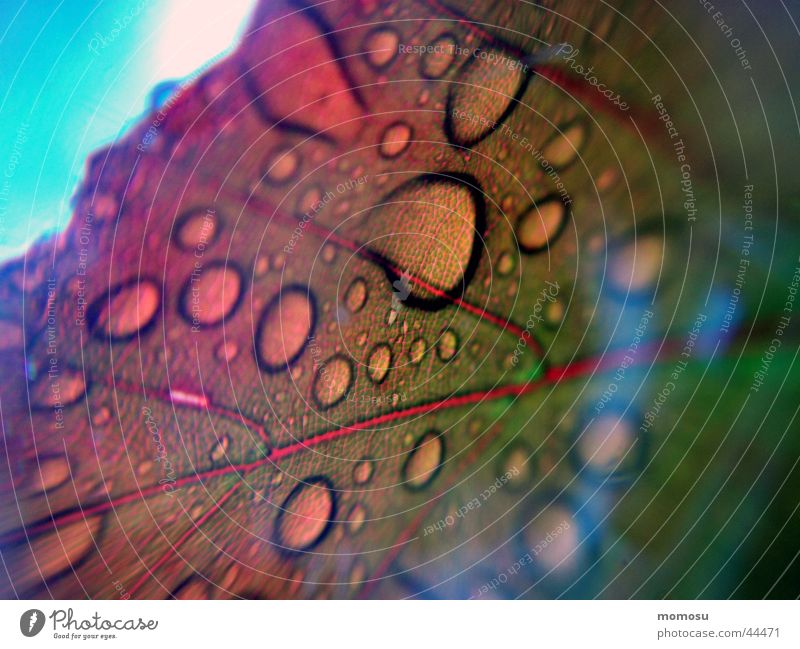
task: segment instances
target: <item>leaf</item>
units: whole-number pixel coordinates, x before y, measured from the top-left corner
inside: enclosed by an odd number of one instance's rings
[[[746,590],[678,574],[694,560],[682,534],[700,534],[688,519],[724,479],[707,471],[752,453],[724,411],[707,406],[748,382],[764,341],[745,338],[745,324],[780,312],[777,301],[763,313],[744,301],[737,312],[741,335],[719,336],[718,314],[706,300],[731,288],[740,246],[722,245],[714,223],[688,220],[673,147],[645,89],[601,39],[610,38],[627,60],[656,58],[652,44],[617,14],[578,3],[475,5],[461,2],[379,3],[366,1],[308,6],[283,1],[262,3],[238,50],[170,97],[120,141],[90,158],[69,227],[3,269],[2,357],[9,370],[0,382],[3,433],[1,546],[6,570],[0,590],[5,596],[76,598],[627,596],[765,594],[761,584]],[[605,82],[629,100],[630,114],[615,106],[553,49],[561,42],[583,50]],[[734,494],[713,511],[739,513],[729,504],[747,498],[753,475],[744,471],[722,486]],[[677,82],[662,75],[662,94],[678,116],[688,104]],[[662,36],[655,11],[621,2],[623,11]],[[694,190],[704,204],[715,199],[712,179],[697,162]],[[747,284],[775,293],[764,261],[751,268]],[[685,375],[671,379],[692,328],[697,330]],[[727,555],[715,547],[703,574],[725,569]],[[652,414],[668,381],[677,383],[666,407]],[[687,117],[684,139],[696,144],[701,128]],[[714,250],[720,262],[713,268],[698,250]],[[785,566],[782,556],[772,564],[776,581]],[[744,418],[759,426],[756,406]],[[716,355],[724,338],[730,355]]]

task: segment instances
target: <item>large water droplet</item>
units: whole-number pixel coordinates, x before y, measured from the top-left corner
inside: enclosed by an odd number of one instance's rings
[[[516,228],[516,234],[521,250],[527,253],[535,253],[545,250],[554,243],[557,238],[564,230],[567,220],[567,208],[559,198],[551,197],[538,202],[520,216]]]
[[[152,323],[160,304],[161,293],[155,282],[147,279],[142,279],[138,281],[134,280],[120,284],[111,289],[110,304],[107,293],[97,298],[90,308],[88,314],[91,330],[98,335],[116,340],[123,340],[133,336]]]
[[[482,140],[507,118],[516,106],[516,101],[521,95],[528,77],[519,61],[514,60],[502,51],[495,49],[487,49],[476,53],[457,83],[452,85],[449,96],[445,124],[445,130],[449,140],[457,145],[470,147]]]
[[[410,453],[405,463],[403,470],[404,484],[410,489],[415,490],[422,489],[432,482],[440,470],[444,456],[444,443],[442,435],[431,430],[419,439]]]
[[[332,407],[344,399],[353,382],[353,371],[351,361],[344,356],[336,354],[322,363],[317,371],[313,385],[313,394],[319,406],[324,409]]]
[[[184,286],[182,293],[181,312],[184,318],[194,327],[215,325],[223,321],[226,317],[230,317],[238,304],[242,292],[243,280],[241,273],[235,267],[224,262],[215,262],[199,269],[192,274]]]
[[[392,351],[388,344],[378,344],[371,352],[368,359],[368,374],[373,383],[379,384],[384,381],[391,366],[392,358]]]
[[[291,286],[283,289],[266,307],[260,319],[256,338],[259,364],[265,371],[276,372],[285,369],[298,359],[314,329],[316,318],[316,309],[314,300],[307,287],[299,286]]]
[[[330,481],[322,477],[312,477],[297,485],[287,498],[280,511],[276,523],[276,542],[285,549],[296,551],[309,550],[321,542],[330,528],[335,511],[335,500]]]
[[[407,182],[380,200],[364,219],[350,225],[354,237],[362,236],[367,223],[372,240],[370,246],[387,262],[384,267],[392,291],[400,302],[406,306],[430,308],[441,308],[450,302],[442,293],[459,297],[474,274],[480,259],[481,247],[478,243],[486,228],[484,199],[475,178],[450,173],[447,177],[426,175]]]

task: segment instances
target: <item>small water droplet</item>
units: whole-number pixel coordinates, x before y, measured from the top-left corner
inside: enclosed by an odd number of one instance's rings
[[[421,489],[431,483],[440,470],[444,455],[444,444],[442,435],[435,431],[431,431],[421,436],[408,456],[403,469],[403,477],[405,485],[410,489],[414,490]]]
[[[447,33],[436,38],[431,44],[433,47],[429,49],[423,57],[420,66],[420,71],[423,76],[434,79],[442,77],[447,71],[451,65],[454,59],[456,51],[456,43],[454,38]]]
[[[225,433],[217,442],[212,449],[209,456],[212,462],[218,462],[225,458],[231,442],[231,437]]]
[[[216,241],[219,233],[219,220],[214,209],[197,209],[185,213],[178,221],[175,235],[178,246],[183,250],[189,252],[203,252],[209,246]]]
[[[192,274],[183,289],[182,312],[184,318],[194,326],[204,325],[209,326],[220,323],[227,317],[231,317],[239,301],[243,284],[243,279],[240,273],[234,266],[228,265],[224,262],[216,262],[203,268],[196,274]]]
[[[322,246],[321,255],[322,261],[329,264],[333,262],[335,258],[336,254],[336,250],[334,246],[328,243]]]
[[[547,249],[563,231],[566,224],[568,212],[563,202],[558,197],[550,197],[535,204],[519,217],[516,228],[516,235],[520,248],[527,253],[536,253]]]
[[[561,132],[556,134],[544,148],[542,152],[544,160],[550,163],[555,168],[560,169],[566,166],[577,158],[584,143],[586,138],[586,128],[582,122],[575,122],[561,129]]]
[[[160,305],[161,292],[157,285],[150,280],[142,279],[121,284],[112,289],[110,303],[108,297],[105,293],[95,301],[89,310],[92,331],[118,341],[127,339],[151,324]]]
[[[336,355],[321,364],[314,379],[313,388],[314,397],[321,408],[326,409],[332,407],[342,401],[348,392],[353,382],[353,373],[351,361],[342,355]]]
[[[62,485],[68,481],[70,477],[70,467],[65,456],[54,456],[50,457],[40,457],[37,462],[33,462],[28,470],[31,477],[31,491],[35,493],[52,490]]]
[[[619,474],[624,473],[626,467],[636,464],[634,446],[637,442],[637,435],[636,430],[630,421],[612,414],[602,414],[593,420],[579,436],[575,447],[578,461],[584,466],[602,475]]]
[[[61,372],[51,375],[43,372],[30,389],[31,403],[38,408],[62,408],[74,404],[85,395],[86,387],[83,374],[79,371],[64,367]]]
[[[508,251],[504,251],[497,260],[497,271],[500,275],[505,276],[509,275],[514,270],[515,264],[515,257]]]
[[[296,150],[286,147],[281,147],[270,153],[265,163],[265,180],[273,184],[282,184],[294,177],[298,170],[300,165],[300,157]]]
[[[366,520],[367,511],[362,504],[356,503],[352,508],[347,519],[349,532],[353,535],[357,534],[363,527]]]
[[[366,302],[368,293],[366,281],[363,278],[359,277],[352,281],[345,294],[345,304],[351,313],[356,313],[362,309]]]
[[[609,278],[613,288],[622,293],[643,291],[655,283],[660,271],[664,253],[662,241],[654,236],[645,236],[614,248],[610,251]]]
[[[368,361],[368,375],[372,382],[376,384],[382,383],[388,374],[392,360],[392,351],[388,344],[379,344],[371,351]]]
[[[374,68],[378,70],[385,68],[395,57],[398,51],[399,35],[395,30],[387,28],[380,28],[370,32],[365,39],[363,47],[367,61]]]
[[[570,572],[577,567],[580,557],[578,526],[571,512],[564,506],[560,504],[547,505],[525,529],[524,536],[527,547],[538,549],[535,559],[538,567],[544,572],[554,571],[565,572]]]
[[[359,485],[363,485],[369,482],[372,477],[374,470],[374,462],[369,459],[364,459],[356,464],[353,470],[353,479],[355,484]]]
[[[417,338],[412,343],[410,347],[410,359],[413,364],[419,364],[422,360],[427,350],[427,344],[425,340],[421,338]]]
[[[410,126],[403,122],[396,122],[385,129],[381,137],[380,152],[384,157],[390,158],[394,158],[400,155],[409,147],[412,136],[412,130]]]
[[[218,346],[216,352],[216,356],[220,361],[230,362],[237,357],[239,350],[237,344],[231,340],[227,340]]]
[[[437,354],[440,360],[447,362],[451,360],[456,355],[459,345],[458,335],[452,329],[447,329],[442,332],[439,338],[437,345]]]

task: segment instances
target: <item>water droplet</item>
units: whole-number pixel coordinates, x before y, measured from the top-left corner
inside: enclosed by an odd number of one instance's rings
[[[459,345],[458,335],[452,329],[445,329],[440,336],[437,345],[437,354],[440,360],[447,362],[451,360],[456,355]]]
[[[548,506],[540,512],[525,530],[524,535],[527,546],[536,552],[535,559],[537,565],[541,571],[546,572],[557,570],[561,572],[570,572],[576,568],[580,559],[579,539],[578,526],[571,512],[563,505],[556,503]]]
[[[448,108],[445,124],[445,130],[450,141],[462,146],[470,147],[482,140],[507,118],[515,106],[514,99],[518,98],[524,89],[526,78],[521,65],[507,65],[511,59],[504,53],[493,48],[479,51],[486,58],[474,57],[459,82],[451,87],[448,102]]]
[[[83,374],[79,371],[68,368],[64,368],[61,372],[53,375],[44,372],[35,382],[31,388],[31,401],[34,406],[41,409],[48,408],[62,408],[74,404],[85,395],[86,386]]]
[[[613,288],[619,292],[623,293],[643,291],[655,283],[660,273],[663,255],[663,245],[661,240],[654,236],[645,236],[610,250],[609,271],[609,278]]]
[[[371,248],[389,262],[386,273],[390,283],[390,290],[401,291],[403,304],[413,307],[423,300],[428,306],[445,306],[449,301],[441,295],[441,291],[454,295],[461,295],[465,283],[471,280],[480,256],[480,249],[476,247],[479,235],[486,231],[484,199],[480,191],[474,191],[478,181],[471,177],[456,178],[454,173],[447,178],[428,174],[407,182],[380,199],[379,203],[365,216],[373,239]],[[398,272],[389,268],[399,269],[410,278],[403,286],[398,286],[402,279]]]
[[[423,56],[420,66],[420,72],[423,76],[434,79],[442,77],[448,70],[454,59],[456,51],[456,41],[450,34],[443,34],[435,39],[431,44],[432,48]]]
[[[368,374],[373,383],[378,384],[382,383],[385,379],[391,366],[392,358],[392,351],[388,344],[379,344],[371,351],[368,361]]]
[[[515,257],[508,251],[504,251],[499,257],[497,263],[497,271],[500,275],[505,276],[509,275],[514,270],[515,264]]]
[[[351,313],[356,313],[364,307],[368,296],[367,285],[364,279],[359,277],[352,281],[345,294],[345,304]]]
[[[421,489],[431,483],[441,469],[444,453],[444,444],[442,435],[434,431],[430,431],[421,437],[410,452],[403,469],[403,477],[405,485],[410,489],[415,490]]]
[[[357,534],[363,527],[366,520],[367,511],[362,504],[356,503],[352,508],[347,519],[349,532],[353,535]]]
[[[636,430],[630,421],[610,413],[597,416],[579,436],[575,447],[577,458],[580,464],[601,475],[620,474],[625,473],[625,468],[636,464],[637,458],[634,446],[637,442],[637,435]]]
[[[334,246],[330,244],[324,244],[321,250],[321,255],[322,261],[329,264],[333,262],[336,254],[336,250]]]
[[[315,302],[307,287],[292,286],[282,290],[265,308],[260,320],[257,333],[257,347],[259,364],[265,371],[276,372],[285,369],[299,358],[315,326],[316,314]]]
[[[212,449],[209,455],[211,462],[218,462],[222,460],[227,456],[227,452],[230,446],[231,440],[230,435],[224,434],[217,442]]]
[[[111,419],[111,413],[110,409],[104,406],[100,406],[102,407],[97,408],[93,417],[92,422],[94,426],[103,426],[108,423]]]
[[[380,28],[370,32],[365,39],[363,47],[367,61],[374,68],[378,70],[386,68],[398,53],[399,36],[397,32],[392,29],[384,28]]]
[[[216,352],[216,356],[220,361],[229,362],[235,359],[239,351],[237,344],[231,340],[227,340],[218,346]]]
[[[266,275],[270,268],[269,259],[267,255],[262,254],[257,257],[254,267],[254,274],[256,278],[260,278]]]
[[[32,462],[29,468],[31,491],[35,493],[52,490],[66,483],[70,477],[70,467],[65,456],[52,456],[50,457],[39,457],[38,461]]]
[[[321,364],[314,379],[313,388],[314,397],[321,408],[326,409],[334,406],[344,399],[352,384],[353,380],[352,364],[348,358],[337,354]]]
[[[192,274],[185,284],[182,294],[182,316],[195,327],[203,325],[208,326],[217,324],[233,314],[242,292],[243,280],[240,272],[235,267],[224,262],[213,262]]]
[[[516,235],[521,251],[528,253],[535,253],[545,250],[552,245],[565,228],[568,213],[565,204],[559,199],[555,197],[545,199],[535,204],[519,217],[516,228]]]
[[[427,344],[425,340],[421,338],[417,338],[412,343],[410,347],[410,359],[413,364],[417,364],[421,362],[427,350]]]
[[[353,470],[353,479],[355,484],[359,485],[363,485],[369,482],[372,477],[374,470],[374,464],[372,460],[368,459],[364,459],[356,464]]]
[[[555,327],[562,322],[565,314],[565,304],[560,300],[554,300],[556,301],[546,303],[544,310],[544,314],[545,324],[551,327]]]
[[[151,324],[160,305],[161,292],[155,282],[147,279],[120,284],[112,289],[110,303],[107,294],[104,294],[93,303],[88,312],[91,330],[104,337],[109,337],[113,340],[123,340],[133,336]]]
[[[321,203],[323,197],[322,190],[317,186],[312,186],[304,192],[298,202],[297,209],[298,214],[303,215],[309,214],[312,215],[319,211],[322,206]]]
[[[335,501],[331,483],[324,477],[313,477],[296,486],[286,499],[279,513],[276,523],[276,542],[285,549],[296,551],[303,551],[311,549],[321,542],[329,530],[335,510]]]
[[[412,136],[412,128],[403,122],[397,122],[388,126],[384,131],[381,137],[380,150],[381,155],[387,158],[394,158],[400,155],[409,147]]]
[[[507,452],[504,458],[502,468],[503,473],[510,474],[508,484],[513,488],[517,488],[530,481],[532,474],[532,464],[533,460],[530,457],[531,453],[526,447],[521,444],[514,444]]]
[[[584,143],[586,138],[586,128],[582,122],[573,122],[573,123],[561,129],[561,132],[556,134],[544,148],[542,152],[544,159],[557,169],[562,169],[577,158]]]
[[[211,209],[198,209],[187,212],[177,221],[175,238],[178,245],[183,251],[200,253],[217,240],[219,232],[219,221],[215,211]]]
[[[300,163],[300,159],[296,150],[286,147],[281,147],[270,153],[265,163],[265,180],[273,184],[281,184],[286,182],[293,178],[299,169]]]

